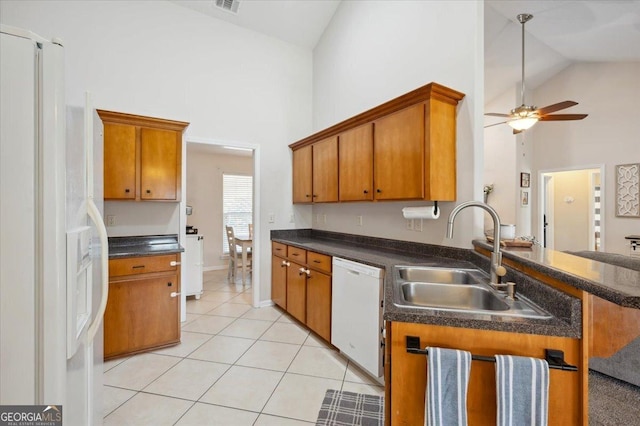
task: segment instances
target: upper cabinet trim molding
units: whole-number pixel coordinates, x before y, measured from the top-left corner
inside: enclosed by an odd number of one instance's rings
[[[453,105],[457,105],[459,101],[463,99],[465,94],[433,82],[428,84],[362,113],[332,126],[289,145],[290,148],[294,150],[309,145],[322,139],[337,135],[347,130],[366,124],[383,117],[429,99],[435,99]]]
[[[118,112],[97,109],[96,111],[103,122],[106,122],[153,128],[183,132],[184,130],[189,124],[188,122],[184,122],[159,118],[143,116]]]

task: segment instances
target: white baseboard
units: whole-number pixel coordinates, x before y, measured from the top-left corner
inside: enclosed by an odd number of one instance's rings
[[[224,270],[228,269],[228,265],[216,265],[214,266],[207,266],[203,267],[203,270],[204,272],[217,270]]]
[[[262,301],[260,302],[258,307],[260,308],[274,306],[274,302],[271,300],[265,300],[267,301]]]

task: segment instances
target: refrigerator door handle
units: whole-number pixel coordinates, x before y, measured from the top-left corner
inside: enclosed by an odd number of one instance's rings
[[[99,210],[91,196],[87,200],[88,214],[95,225],[101,242],[101,261],[102,265],[101,274],[102,288],[100,305],[98,309],[95,317],[88,329],[86,337],[88,344],[92,342],[102,321],[106,308],[108,298],[109,282],[108,275],[109,271],[108,264],[108,238],[105,225]]]

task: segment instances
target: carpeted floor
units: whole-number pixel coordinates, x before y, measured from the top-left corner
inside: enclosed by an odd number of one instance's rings
[[[619,426],[636,425],[640,424],[640,388],[630,384],[591,370],[589,376],[589,422],[590,426]]]
[[[384,398],[377,396],[329,389],[326,393],[317,419],[316,426],[330,425],[335,426],[382,426],[384,423]]]

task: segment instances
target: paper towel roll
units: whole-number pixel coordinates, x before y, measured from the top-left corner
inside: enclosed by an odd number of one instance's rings
[[[402,209],[404,218],[407,219],[438,219],[440,215],[440,208],[436,211],[434,206],[428,206],[424,207],[406,207]]]

